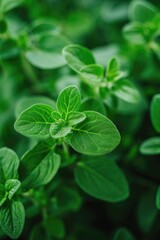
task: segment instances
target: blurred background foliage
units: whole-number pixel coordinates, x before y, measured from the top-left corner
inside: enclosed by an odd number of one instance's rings
[[[10,147],[22,155],[33,143],[27,139],[20,136],[16,133],[13,127],[18,106],[29,105],[28,101],[32,98],[31,103],[38,102],[40,97],[42,102],[50,101],[55,99],[62,88],[71,84],[79,85],[84,100],[88,94],[92,97],[92,93],[86,92],[87,85],[79,80],[79,76],[69,69],[61,53],[63,47],[70,43],[83,45],[91,50],[98,63],[106,67],[112,56],[117,58],[123,71],[127,73],[130,80],[134,82],[141,94],[141,100],[135,104],[122,100],[112,98],[109,107],[104,105],[108,115],[119,128],[122,138],[121,144],[116,151],[108,156],[118,162],[129,180],[131,196],[125,201],[113,204],[96,200],[81,192],[70,190],[73,185],[71,172],[66,173],[62,171],[62,176],[67,179],[68,185],[56,193],[57,197],[53,198],[53,204],[50,211],[56,215],[56,204],[55,199],[59,199],[61,206],[61,216],[63,220],[52,219],[47,225],[49,231],[53,232],[53,239],[77,240],[82,239],[102,239],[139,239],[143,240],[152,239],[160,239],[159,221],[160,217],[155,201],[155,193],[160,181],[159,171],[160,167],[159,156],[145,155],[139,153],[139,145],[147,138],[154,136],[155,132],[152,126],[150,118],[150,104],[152,97],[160,91],[160,14],[159,10],[160,4],[159,0],[141,1],[148,10],[134,8],[136,1],[100,0],[40,0],[1,0],[0,5],[0,146]],[[47,239],[43,232],[43,228],[36,217],[33,221],[28,221],[22,239]],[[33,212],[39,210],[28,207],[26,216],[32,216]],[[37,197],[45,200],[45,194],[42,190]],[[55,226],[55,231],[50,227],[50,223]],[[55,185],[60,183],[58,178]],[[36,220],[36,227],[32,227]]]

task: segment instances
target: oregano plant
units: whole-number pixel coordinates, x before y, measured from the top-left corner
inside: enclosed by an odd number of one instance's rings
[[[160,68],[160,21],[159,0],[121,0],[68,1],[4,0],[0,0],[0,239],[47,240],[121,240],[134,240],[138,239],[149,240],[159,239],[160,181],[159,167],[160,143]]]

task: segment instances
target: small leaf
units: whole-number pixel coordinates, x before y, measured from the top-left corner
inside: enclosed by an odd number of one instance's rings
[[[153,155],[160,154],[160,137],[154,137],[150,138],[144,141],[140,147],[140,152],[143,154],[149,155]]]
[[[55,197],[57,201],[58,205],[58,210],[56,206],[55,207],[54,212],[57,212],[59,214],[65,213],[67,212],[74,211],[74,212],[79,210],[81,206],[82,202],[82,199],[78,191],[77,192],[74,188],[62,187],[58,189],[57,190],[55,193]]]
[[[108,64],[107,71],[107,79],[110,80],[114,79],[119,73],[119,66],[118,62],[116,58],[112,58],[109,62]]]
[[[81,162],[78,163],[78,165],[75,170],[75,175],[76,181],[81,188],[87,193],[92,196],[96,198],[110,202],[117,202],[123,200],[127,198],[129,194],[128,184],[127,181],[119,167],[111,160],[110,160],[103,158],[94,158],[94,159]]]
[[[8,194],[7,196],[9,200],[10,199],[11,200],[13,196],[17,191],[20,187],[21,183],[19,180],[15,179],[10,179],[6,181],[5,184],[5,189]]]
[[[11,201],[11,202],[2,206],[0,210],[0,224],[2,228],[2,229],[10,238],[17,239],[21,234],[24,226],[25,218],[25,211],[23,206],[21,202],[19,201]]]
[[[160,94],[156,94],[153,98],[151,102],[151,118],[153,126],[158,133],[160,133]]]
[[[142,22],[143,23],[151,20],[158,11],[158,9],[151,3],[147,1],[141,0],[136,0],[138,1],[133,1],[130,6],[129,9],[129,16],[132,21]]]
[[[51,137],[56,138],[54,139],[61,138],[62,138],[68,135],[71,131],[72,127],[70,126],[65,126],[64,123],[52,123],[50,129],[50,133]]]
[[[135,240],[135,239],[132,234],[127,230],[129,229],[124,228],[121,228],[117,229],[114,235],[113,240]]]
[[[123,35],[126,40],[135,45],[144,45],[146,42],[145,34],[143,25],[141,24],[143,23],[136,22],[132,22],[134,23],[130,23],[124,26],[123,31]]]
[[[65,120],[67,116],[70,112],[77,111],[79,109],[81,102],[81,98],[80,93],[77,87],[73,85],[74,86],[70,86],[63,89],[60,93],[57,100],[57,108],[60,113],[65,115]]]
[[[156,194],[156,206],[160,211],[160,187],[158,187]]]
[[[28,188],[35,187],[47,184],[56,174],[60,166],[60,156],[53,151],[55,150],[50,150],[45,143],[44,143],[39,142],[34,148],[29,151],[22,157],[21,162],[20,169],[19,174],[20,172],[20,178],[22,182],[22,186],[26,188],[27,187]]]
[[[62,53],[70,68],[71,67],[74,71],[78,72],[86,65],[95,64],[95,60],[91,52],[91,51],[86,48],[82,47],[78,45],[72,44],[67,46],[63,49]]]
[[[36,104],[23,111],[17,119],[14,126],[16,131],[27,137],[41,139],[45,139],[50,137],[50,133],[49,132],[50,126],[54,121],[52,114],[52,113],[54,110],[53,108],[48,105],[42,104]]]
[[[116,82],[115,83],[111,90],[114,95],[122,99],[127,102],[134,103],[136,103],[140,101],[141,100],[141,96],[138,90],[134,85],[133,83],[127,80],[121,79],[123,80],[120,80]]]
[[[63,223],[60,219],[52,218],[54,217],[50,217],[46,219],[45,223],[45,227],[47,231],[52,237],[56,237],[56,238],[60,239],[64,238],[65,234],[65,227]]]
[[[19,161],[18,157],[15,152],[8,148],[4,148],[6,147],[0,149],[0,183],[4,183],[3,184],[9,179],[17,179],[18,177],[18,173]]]
[[[90,84],[96,84],[100,83],[103,79],[104,75],[104,69],[101,65],[95,64],[90,64],[92,65],[88,65],[81,68],[80,71],[81,76]]]
[[[67,121],[68,125],[73,126],[85,120],[86,116],[84,113],[78,112],[71,112],[68,116],[68,117]]]
[[[115,125],[107,118],[99,113],[92,111],[85,111],[84,114],[86,115],[86,119],[81,123],[77,125],[73,129],[73,133],[71,137],[71,145],[75,150],[75,151],[88,155],[100,155],[105,154],[110,152],[119,144],[120,140],[120,135]]]

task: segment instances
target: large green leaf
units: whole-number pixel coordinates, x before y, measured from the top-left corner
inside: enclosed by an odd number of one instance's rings
[[[9,179],[14,179],[18,178],[18,173],[19,161],[18,157],[15,152],[8,148],[5,147],[0,149],[0,183],[4,183],[3,184]]]
[[[52,114],[52,113],[54,110],[53,108],[48,105],[42,104],[36,104],[23,111],[17,119],[14,126],[16,131],[27,137],[41,139],[45,139],[50,137],[50,135],[49,130],[51,125],[54,121]]]
[[[111,160],[103,158],[94,158],[94,159],[81,162],[79,162],[75,170],[75,175],[76,181],[81,188],[87,193],[96,198],[110,202],[117,202],[123,200],[127,198],[129,194],[129,190],[127,181],[119,167]]]
[[[152,123],[156,131],[160,133],[160,94],[156,94],[153,98],[151,104],[151,117]]]
[[[53,151],[55,150],[50,150],[45,143],[40,142],[31,150],[26,153],[22,158],[20,168],[20,178],[22,181],[22,186],[26,188],[28,188],[40,186],[46,184],[54,177],[58,170],[60,166],[60,156]]]
[[[73,85],[74,86],[70,86],[63,89],[60,93],[57,100],[57,108],[59,112],[63,115],[64,114],[66,118],[69,113],[75,111],[77,111],[79,109],[81,102],[81,96],[79,91],[77,87]]]
[[[25,220],[25,211],[23,206],[21,202],[19,201],[11,201],[11,202],[6,204],[1,207],[0,212],[0,224],[2,228],[2,229],[10,238],[17,239],[20,235],[23,229]]]
[[[71,146],[78,152],[88,155],[100,155],[105,154],[110,152],[119,144],[120,140],[120,135],[116,127],[112,122],[112,121],[107,118],[99,113],[92,111],[85,111],[86,118],[83,122],[79,124],[74,128],[73,129],[73,133],[71,139]]]
[[[150,138],[144,141],[141,146],[140,148],[140,152],[143,154],[150,155],[160,154],[160,137],[154,137]]]
[[[95,64],[95,60],[92,54],[88,49],[75,44],[73,44],[65,47],[62,52],[64,57],[67,62],[67,63],[74,71],[78,72],[86,65]]]

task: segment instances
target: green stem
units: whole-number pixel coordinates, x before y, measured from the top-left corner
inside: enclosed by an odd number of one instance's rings
[[[69,159],[69,155],[70,157],[69,152],[68,145],[64,142],[62,143],[63,149],[63,150],[67,159]]]
[[[21,61],[24,72],[26,76],[30,81],[32,83],[34,90],[39,91],[39,82],[37,77],[34,71],[32,66],[30,64],[26,59],[23,52],[22,54],[21,52],[20,58],[21,56]]]

